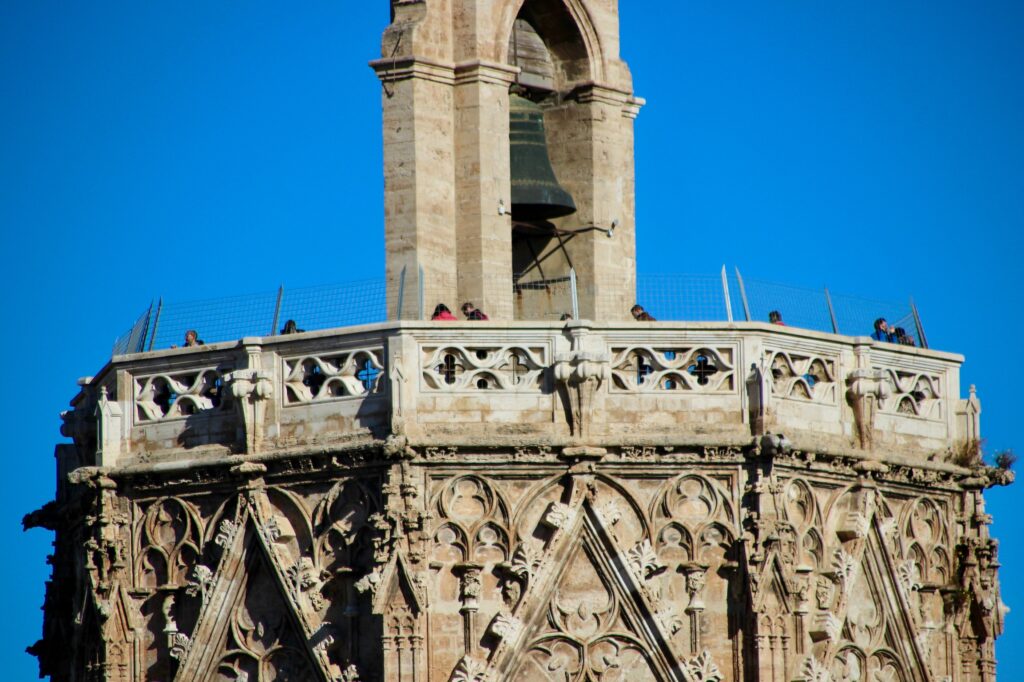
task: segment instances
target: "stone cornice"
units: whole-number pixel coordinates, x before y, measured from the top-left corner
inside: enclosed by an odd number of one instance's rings
[[[424,58],[412,57],[397,57],[395,58],[384,58],[372,61],[369,64],[374,70],[382,83],[391,83],[416,78],[447,85],[453,85],[455,81],[455,64],[442,62]]]
[[[510,86],[522,69],[507,64],[478,60],[461,62],[454,67],[456,85],[461,85],[479,82],[497,85]]]

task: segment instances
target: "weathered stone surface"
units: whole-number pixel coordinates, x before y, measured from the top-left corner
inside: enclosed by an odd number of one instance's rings
[[[959,466],[955,455],[980,439],[980,405],[973,390],[961,401],[960,356],[760,323],[625,323],[633,289],[632,118],[638,105],[619,51],[615,0],[395,0],[382,58],[374,64],[384,86],[388,285],[407,287],[391,323],[119,356],[82,384],[61,430],[75,442],[58,446],[58,497],[24,521],[56,531],[53,580],[48,584],[43,638],[31,648],[54,681],[289,680],[421,682],[675,680],[689,682],[995,680],[994,641],[1003,628],[996,541],[989,536],[983,488],[1013,479],[1007,471]],[[568,250],[581,278],[581,313],[592,321],[522,321],[533,303],[512,301],[508,204],[507,98],[510,36],[516,18],[529,23],[529,77],[559,91],[546,105],[553,163],[581,209],[559,227],[617,224],[613,238],[595,230],[576,236]],[[492,315],[492,322],[420,322],[418,287],[428,302],[472,299]]]
[[[950,454],[979,427],[956,397],[960,357],[757,323],[623,325],[574,322],[564,326],[541,323],[398,323],[117,357],[85,385],[65,419],[82,437],[57,449],[65,479],[56,501],[26,518],[26,524],[57,529],[54,580],[49,586],[44,637],[33,649],[54,679],[150,680],[203,679],[217,669],[241,679],[277,679],[288,670],[304,679],[557,679],[624,674],[650,679],[858,679],[869,670],[894,679],[993,679],[993,642],[1002,626],[995,541],[988,536],[982,489],[1004,478],[953,464]],[[888,387],[876,404],[872,436],[867,442],[846,390],[868,365]],[[921,399],[901,389],[898,377],[925,377],[937,391]],[[823,368],[813,386],[795,391],[794,376],[818,361]],[[696,348],[719,369],[705,384],[695,368]],[[758,411],[747,403],[751,378],[765,382]],[[908,396],[923,405],[911,413],[895,406]],[[164,383],[178,388],[170,401],[160,397]]]

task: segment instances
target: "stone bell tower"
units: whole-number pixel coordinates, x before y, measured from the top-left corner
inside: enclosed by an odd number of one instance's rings
[[[540,319],[557,313],[514,298],[514,276],[528,270],[548,281],[566,277],[572,267],[578,280],[580,317],[597,320],[627,319],[635,288],[633,121],[642,102],[633,96],[629,69],[620,58],[617,0],[456,0],[445,2],[397,0],[392,3],[393,22],[384,34],[382,58],[371,63],[383,83],[385,204],[389,318],[420,319],[442,301],[452,308],[469,299],[496,320]],[[536,226],[517,225],[510,158],[510,96],[527,95],[542,111],[549,158],[557,179],[575,200],[576,212]]]
[[[962,398],[959,354],[760,322],[625,322],[634,289],[632,118],[639,106],[618,53],[616,0],[395,0],[381,60],[373,62],[384,91],[388,287],[392,293],[388,323],[211,341],[207,345],[116,354],[80,386],[63,418],[55,500],[26,516],[24,525],[55,531],[42,637],[29,650],[56,682],[996,682],[995,640],[1003,629],[997,541],[990,535],[983,490],[1014,480],[1007,466],[987,467],[980,454],[980,403],[972,386]],[[497,324],[423,321],[437,301],[454,307],[466,299],[478,304]],[[555,284],[575,272],[580,315],[572,321],[552,319]],[[546,289],[520,286],[536,274]]]

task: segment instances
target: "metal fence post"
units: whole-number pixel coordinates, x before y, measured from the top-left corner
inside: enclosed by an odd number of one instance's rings
[[[917,309],[912,297],[910,299],[910,304],[914,319],[915,324],[920,342],[922,348],[929,348],[924,329]]]
[[[577,286],[577,277],[575,269],[571,267],[570,272],[570,283],[572,303],[572,313],[574,321],[579,319],[578,291]]]
[[[403,266],[399,278],[399,284],[395,319],[402,320],[402,309],[403,305],[405,284],[406,266]]]
[[[824,287],[824,292],[828,310],[830,316],[833,332],[833,333],[839,334],[837,321],[828,288]]]
[[[130,352],[137,353],[145,350],[146,336],[148,331],[150,318],[152,313],[153,306],[152,301],[143,317],[139,319],[142,321],[141,328],[139,330],[139,321],[137,321],[133,329],[129,338],[129,344]]]
[[[158,327],[162,310],[162,297],[160,297],[158,301],[157,309],[152,329],[152,333],[149,340],[148,350],[152,351],[157,335]]]
[[[277,331],[283,295],[283,285],[279,286],[274,313],[272,325],[269,334],[271,336],[275,336]]]
[[[746,321],[751,321],[751,316],[743,280],[738,267],[735,267],[735,271],[736,275],[745,317]]]
[[[424,319],[424,292],[425,288],[424,283],[424,271],[422,265],[418,265],[418,282],[419,304],[418,316],[417,319]]]
[[[723,264],[721,271],[721,275],[724,297],[728,322],[733,322],[733,317],[727,279],[726,266]]]

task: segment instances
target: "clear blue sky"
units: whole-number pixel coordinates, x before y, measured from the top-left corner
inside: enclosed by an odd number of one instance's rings
[[[101,368],[114,337],[158,294],[175,301],[375,277],[383,270],[380,87],[366,62],[375,57],[388,16],[387,0],[282,2],[70,2],[7,0],[0,4],[0,234],[6,387],[0,394],[6,465],[0,507],[6,610],[0,641],[0,666],[8,679],[33,679],[36,666],[22,650],[39,636],[49,536],[45,531],[20,532],[20,516],[52,498],[54,443],[60,440],[58,415],[75,392],[75,379]],[[964,386],[977,383],[989,449],[1024,448],[1015,402],[1021,394],[1017,350],[1024,333],[1020,279],[1024,214],[1024,3],[999,1],[723,2],[629,2],[622,2],[623,53],[648,104],[637,121],[638,253],[642,272],[714,272],[725,262],[751,277],[901,301],[912,294],[923,312],[932,346],[965,353]],[[1024,526],[1014,516],[1015,487],[988,493],[1002,547],[1004,599],[1013,610],[998,649],[1001,680],[1024,679]]]

